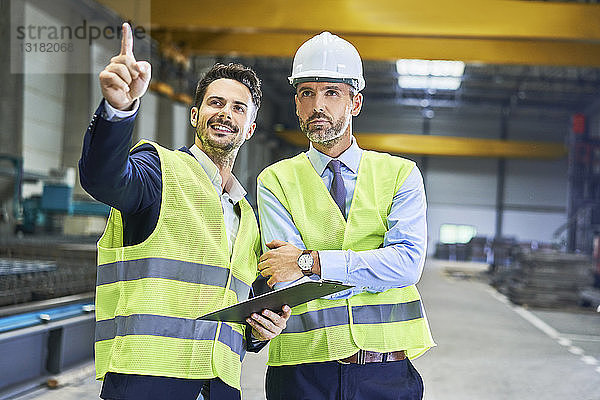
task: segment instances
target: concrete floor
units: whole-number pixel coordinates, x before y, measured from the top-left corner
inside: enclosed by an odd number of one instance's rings
[[[478,280],[450,278],[442,274],[448,262],[430,261],[421,283],[423,297],[434,336],[438,346],[414,362],[425,381],[425,400],[487,399],[492,400],[515,399],[557,399],[600,400],[600,313],[570,313],[551,311],[529,311],[511,304],[488,285]],[[470,264],[463,264],[464,269]]]
[[[488,400],[520,399],[569,400],[600,400],[600,314],[587,312],[532,311],[512,305],[478,277],[486,266],[469,263],[452,263],[432,260],[427,263],[424,275],[419,285],[433,333],[438,346],[414,362],[425,382],[425,400],[463,400],[467,399]],[[88,364],[58,377],[63,386],[56,390],[40,389],[17,399],[22,400],[97,400],[101,384],[93,380],[92,365]],[[250,354],[245,358],[242,376],[243,396],[245,400],[263,400],[265,361],[268,352],[264,350],[259,355]],[[453,274],[449,276],[447,270],[452,270]]]

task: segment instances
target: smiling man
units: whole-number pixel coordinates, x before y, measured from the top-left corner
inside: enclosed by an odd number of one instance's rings
[[[295,307],[284,331],[270,342],[266,385],[268,400],[344,399],[365,400],[421,400],[423,393],[422,379],[410,361],[434,345],[416,285],[421,275],[426,251],[426,200],[420,172],[412,161],[386,154],[361,150],[352,133],[352,118],[358,116],[362,108],[364,81],[360,56],[352,44],[328,32],[323,32],[304,43],[296,52],[290,82],[296,90],[295,102],[300,128],[310,141],[309,151],[267,167],[258,177],[258,204],[263,246],[267,252],[260,257],[259,268],[269,285],[278,287],[306,276],[340,281],[355,288]]]
[[[194,399],[240,399],[241,362],[246,350],[257,350],[252,341],[273,339],[285,327],[290,311],[286,306],[281,315],[267,310],[248,319],[251,330],[240,324],[195,320],[201,315],[248,298],[251,286],[258,273],[257,264],[260,248],[258,228],[252,208],[244,197],[246,192],[231,172],[241,145],[252,136],[261,99],[260,81],[252,70],[239,64],[214,65],[198,83],[190,118],[195,134],[193,146],[173,151],[147,141],[140,142],[130,151],[129,147],[140,98],[146,91],[151,77],[150,63],[134,60],[131,28],[124,23],[121,51],[99,75],[104,100],[94,115],[85,135],[80,167],[81,184],[92,196],[112,207],[106,230],[98,243],[98,266],[96,296],[96,331],[95,354],[97,379],[104,379],[101,395],[103,399],[135,400]]]

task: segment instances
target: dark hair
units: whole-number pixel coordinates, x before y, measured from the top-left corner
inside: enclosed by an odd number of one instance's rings
[[[208,86],[214,81],[222,78],[235,80],[243,84],[249,89],[256,111],[260,108],[262,93],[260,80],[252,69],[243,65],[236,63],[230,63],[226,65],[217,63],[199,80],[196,89],[194,100],[194,106],[199,107],[202,102]]]

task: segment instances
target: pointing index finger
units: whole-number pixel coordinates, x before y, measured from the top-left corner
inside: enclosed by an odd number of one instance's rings
[[[129,55],[133,56],[133,37],[131,27],[126,21],[122,26],[122,35],[121,50],[120,55]]]

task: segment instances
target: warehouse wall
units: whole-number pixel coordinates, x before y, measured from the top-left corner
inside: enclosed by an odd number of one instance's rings
[[[142,139],[155,141],[157,137],[157,117],[159,101],[158,95],[150,91],[143,96],[137,118],[134,138],[134,142],[137,142]]]
[[[428,198],[428,228],[430,243],[429,250],[434,251],[434,245],[439,239],[440,225],[448,223],[474,226],[477,230],[477,235],[493,237],[495,232],[496,198],[496,170],[497,162],[492,159],[430,158],[424,178],[426,191]]]
[[[594,104],[590,104],[585,112],[588,116],[588,122],[587,120],[589,135],[594,138],[600,138],[600,97]]]
[[[44,53],[31,52],[23,61],[23,74],[18,76],[23,78],[21,130],[19,137],[22,141],[22,150],[17,150],[24,157],[24,170],[42,175],[49,175],[51,169],[76,168],[80,156],[83,136],[91,115],[97,108],[102,98],[98,80],[98,75],[118,50],[113,43],[107,44],[96,40],[89,48],[89,54],[83,54],[78,49],[76,61],[65,57],[61,60],[66,65],[50,67]],[[144,97],[134,134],[134,143],[143,138],[154,140],[160,139],[162,143],[168,147],[178,147],[191,144],[192,132],[189,128],[188,107],[149,91]],[[41,9],[30,3],[23,3],[25,20],[49,26],[74,25],[69,16],[53,15],[52,9]],[[42,187],[41,182],[24,184],[23,194],[24,198],[41,193]],[[84,73],[50,73],[46,74],[34,73],[41,69],[69,71],[68,62],[78,63],[77,68]],[[88,197],[82,189],[77,178],[74,193],[76,197]],[[6,139],[5,132],[2,140]]]
[[[535,240],[549,242],[561,240],[562,236],[556,236],[555,232],[567,222],[567,176],[568,161],[566,157],[558,160],[533,160],[511,159],[506,162],[505,196],[504,195],[505,209],[503,223],[503,231],[508,236],[514,236],[521,240]],[[554,117],[549,113],[545,115],[529,116],[516,112],[509,118],[508,129],[508,140],[548,141],[558,143],[564,143],[569,130],[569,118],[562,118]]]
[[[69,168],[77,171],[77,162],[80,156],[83,134],[88,122],[94,93],[91,83],[91,75],[78,71],[94,71],[94,56],[98,57],[97,48],[84,46],[75,52],[66,52],[60,57],[49,58],[45,52],[31,52],[24,58],[23,127],[22,131],[24,167],[25,171],[37,173],[42,176],[49,174],[52,169],[62,169]],[[34,25],[51,26],[70,25],[69,15],[64,15],[51,7],[42,9],[27,2],[24,5],[25,22],[32,21]],[[24,198],[41,193],[42,188],[41,181],[23,185],[23,194]],[[75,197],[86,196],[76,178],[74,192]],[[39,71],[54,71],[51,73],[39,73]],[[75,73],[65,73],[71,71]]]
[[[484,158],[428,157],[423,173],[428,201],[429,252],[433,252],[439,237],[439,231],[442,224],[461,224],[474,226],[480,236],[494,237],[496,229],[497,188],[499,167],[497,159]],[[566,222],[567,176],[567,158],[560,160],[544,161],[509,159],[505,162],[504,210],[502,222],[503,236],[513,236],[520,240],[555,241],[554,232]],[[434,116],[429,122],[430,135],[441,135],[496,139],[501,137],[501,111],[499,107],[482,107],[467,112],[463,109],[436,109]],[[421,134],[423,130],[423,117],[419,109],[397,106],[392,110],[379,104],[370,105],[367,99],[360,116],[355,120],[354,131],[359,132]],[[548,116],[542,119],[536,116],[516,115],[508,116],[508,140],[532,140],[562,142],[568,130],[568,121]],[[410,155],[406,157],[420,163],[423,157]],[[391,110],[395,118],[384,118]]]
[[[65,76],[61,74],[40,74],[31,72],[43,68],[51,69],[46,54],[39,52],[30,52],[24,59],[23,63],[24,81],[23,104],[23,146],[22,151],[24,170],[35,173],[46,174],[52,169],[61,168],[63,145],[63,138],[65,109]],[[59,25],[61,21],[32,5],[25,2],[24,7],[24,16],[26,25],[32,21],[42,22],[46,25]],[[23,196],[27,197],[41,191],[41,185],[23,185]]]
[[[506,175],[505,208],[504,231],[511,235],[516,235],[520,238],[530,240],[539,240],[550,241],[554,239],[554,232],[566,222],[567,186],[567,159],[555,161],[512,160],[507,164]]]
[[[268,93],[264,93],[260,109],[256,121],[256,128],[253,136],[241,146],[234,168],[234,173],[247,192],[246,199],[254,206],[256,206],[256,179],[259,173],[266,167],[272,163],[283,158],[296,154],[299,150],[292,146],[288,146],[281,144],[274,138],[273,129],[277,116],[281,114],[281,104],[268,97]],[[290,149],[290,153],[284,153],[282,152]]]
[[[193,142],[193,131],[190,123],[189,106],[183,104],[175,103],[172,105],[173,111],[173,123],[172,127],[173,143],[172,148],[175,149],[185,146],[190,146]]]
[[[98,79],[98,75],[107,65],[112,57],[116,55],[117,50],[108,48],[99,42],[94,42],[91,47],[92,67],[89,78],[91,82],[91,102],[89,112],[90,117],[94,113],[103,97],[101,91]]]
[[[15,59],[16,55],[11,55],[9,51],[0,51],[0,144],[0,153],[7,154],[11,156],[20,156],[22,152],[22,139],[23,83],[23,74],[16,74],[11,71],[11,62],[20,61]],[[14,196],[15,186],[13,174],[15,166],[13,161],[7,160],[0,160],[0,169],[8,172],[0,174],[0,235],[12,230],[9,224],[15,212]],[[10,2],[0,2],[0,43],[6,50],[10,45]]]
[[[34,172],[47,173],[49,168],[59,168],[61,161],[62,153],[65,106],[65,80],[63,75],[49,75],[25,74],[24,81],[23,144],[24,168],[29,171]]]

